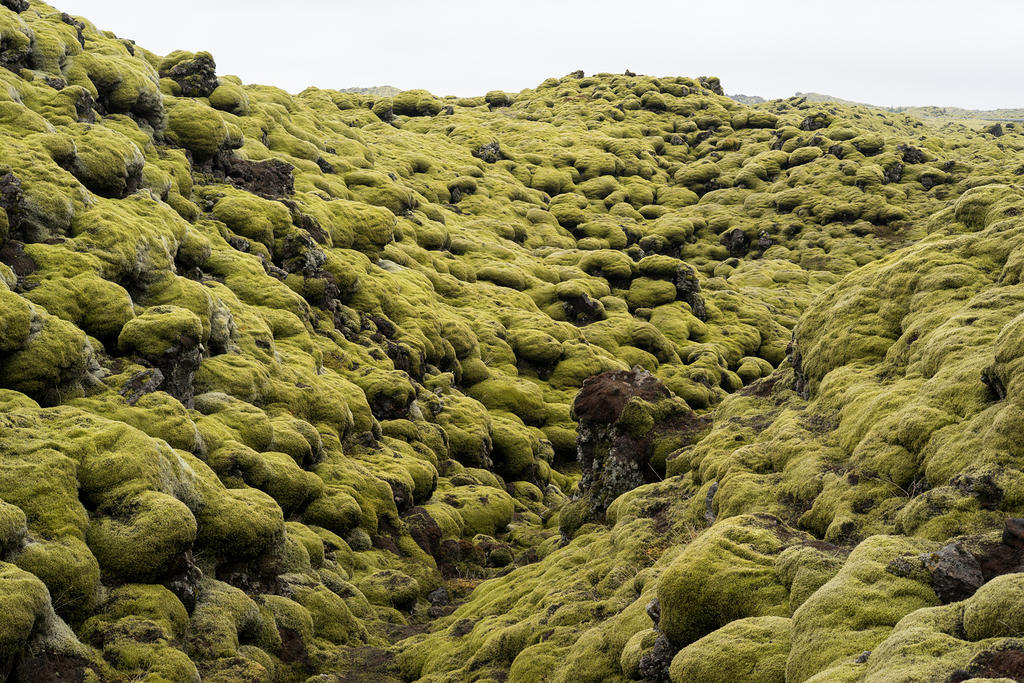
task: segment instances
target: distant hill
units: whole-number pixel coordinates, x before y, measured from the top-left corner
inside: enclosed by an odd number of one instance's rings
[[[1024,108],[987,110],[972,110],[953,107],[924,106],[920,107],[901,108],[900,112],[923,118],[974,119],[996,121],[1024,121]]]
[[[830,103],[841,104],[851,106],[862,106],[877,109],[889,109],[876,105],[858,102],[844,99],[825,94],[813,92],[796,92],[793,96],[806,98],[807,101],[812,102]]]
[[[393,96],[403,91],[393,86],[385,85],[386,86],[362,87],[353,87],[340,89],[340,92],[382,96]]]
[[[732,94],[726,96],[744,105],[750,106],[763,103],[767,101],[765,98],[758,96],[752,96],[740,94]]]
[[[793,96],[805,98],[807,102],[829,103],[853,106],[859,106],[896,113],[904,113],[921,119],[969,119],[987,121],[1024,121],[1024,108],[985,110],[977,110],[954,107],[926,106],[885,106],[853,101],[817,92],[796,92]],[[728,95],[732,99],[749,106],[760,104],[769,101],[760,96],[738,95]]]

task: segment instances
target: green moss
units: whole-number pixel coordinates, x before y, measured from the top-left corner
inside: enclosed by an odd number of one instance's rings
[[[259,453],[239,443],[229,441],[208,455],[207,462],[223,481],[233,484],[243,483],[268,493],[280,507],[285,515],[289,516],[323,495],[324,483],[315,475],[300,469],[292,457],[284,453],[270,452]]]
[[[633,280],[626,296],[626,300],[632,308],[653,308],[673,302],[676,297],[676,289],[674,284],[670,282],[641,277]]]
[[[176,596],[167,589],[158,585],[128,584],[112,590],[102,608],[103,617],[114,620],[129,616],[135,616],[148,619],[162,626],[170,637],[181,637],[186,631],[189,621],[189,614]]]
[[[247,116],[250,112],[250,101],[244,89],[238,84],[222,81],[209,96],[210,105],[215,108],[239,116]]]
[[[1024,586],[1021,582],[1022,577],[1018,574],[1007,574],[993,579],[980,588],[967,602],[963,615],[963,628],[968,640],[975,641],[999,637],[1012,637],[1021,632],[1020,604],[1024,596]]]
[[[180,345],[184,338],[198,341],[202,336],[202,324],[198,316],[186,309],[174,306],[157,306],[147,310],[140,316],[131,320],[123,326],[118,339],[118,345],[122,350],[137,353],[148,358],[159,358],[172,347]]]
[[[70,278],[59,278],[45,280],[27,294],[28,299],[54,315],[73,323],[88,334],[102,340],[116,340],[124,325],[135,317],[132,301],[127,291],[118,285],[102,279],[91,273],[83,273]],[[17,327],[17,317],[13,317],[14,331]]]
[[[747,617],[785,616],[789,614],[788,591],[778,580],[774,568],[774,557],[785,545],[784,539],[800,536],[771,517],[744,516],[726,519],[713,526],[683,550],[665,572],[658,584],[658,594],[661,604],[660,630],[676,644],[685,645],[736,619]]]
[[[269,633],[261,611],[253,601],[240,590],[227,584],[207,578],[203,580],[199,587],[197,604],[192,614],[186,644],[186,651],[194,658],[213,660],[237,655],[239,647],[239,636],[244,633],[253,637],[256,642],[272,651],[280,647],[280,638],[275,629]],[[267,605],[268,611],[273,609],[273,600],[279,600],[294,604],[284,598],[268,595]],[[273,616],[268,614],[272,628]]]
[[[57,540],[41,540],[29,543],[13,558],[18,566],[32,573],[43,581],[65,615],[78,616],[86,614],[95,607],[100,597],[100,569],[96,559],[84,542],[75,537],[67,537]]]
[[[312,619],[314,635],[339,645],[344,645],[354,641],[367,640],[367,632],[354,616],[343,599],[323,586],[318,586],[313,589],[302,587],[295,591],[293,599],[308,610]]]
[[[584,497],[565,504],[559,511],[559,532],[566,538],[573,538],[578,530],[590,516],[589,502]]]
[[[419,597],[421,589],[417,581],[404,573],[393,570],[383,570],[356,581],[355,585],[371,604],[401,608],[407,608]]]
[[[188,99],[171,99],[168,106],[166,135],[169,139],[188,150],[199,159],[208,159],[228,145],[231,139],[229,129],[224,120],[216,111],[196,101]]]
[[[313,569],[319,569],[324,566],[325,556],[325,549],[324,542],[317,532],[298,522],[286,522],[286,530],[287,536],[294,539],[297,543],[301,544],[309,558],[310,564]]]
[[[786,672],[787,680],[803,681],[841,661],[877,646],[903,616],[917,609],[938,603],[931,586],[930,577],[919,564],[916,554],[934,547],[927,542],[886,536],[878,536],[867,539],[856,547],[839,573],[806,600],[793,614],[793,645]]]
[[[115,663],[120,675],[147,675],[168,680],[195,680],[199,677],[195,666],[186,654],[176,647],[177,639],[184,635],[189,619],[184,607],[171,592],[161,586],[139,585],[126,585],[113,590],[101,611],[82,625],[81,632],[84,638],[102,646],[104,656]]]
[[[353,171],[345,175],[345,183],[356,198],[365,203],[384,208],[396,216],[402,215],[406,212],[417,207],[419,203],[412,191],[394,181],[390,177],[378,172],[366,171]]]
[[[516,477],[524,475],[527,469],[533,466],[535,462],[535,450],[539,450],[539,445],[536,440],[518,421],[495,416],[492,421],[492,444],[493,448],[491,456],[496,470],[504,476],[511,477]]]
[[[0,306],[2,306],[2,316],[5,323],[3,330],[0,334],[0,352],[8,353],[23,348],[30,334],[33,315],[29,302],[23,298],[6,289],[0,289]]]
[[[228,194],[216,202],[212,212],[215,218],[223,222],[235,233],[263,244],[272,247],[276,237],[280,237],[291,224],[291,218],[288,210],[283,204],[247,194]]]
[[[954,676],[965,671],[985,672],[984,663],[988,657],[1008,646],[1019,629],[1014,625],[1019,601],[1018,573],[996,577],[963,602],[915,610],[900,620],[886,639],[872,652],[867,664],[868,676],[878,676],[881,671],[894,680],[909,681],[919,677],[940,678]]]
[[[487,91],[484,98],[490,108],[506,107],[511,106],[515,99],[513,94],[497,90]]]
[[[190,549],[196,538],[196,521],[191,512],[184,504],[167,495],[156,492],[147,492],[125,502],[91,524],[87,537],[90,549],[97,558],[103,571],[126,580],[142,581],[153,580],[170,572],[182,554]]]
[[[816,147],[803,147],[793,151],[790,155],[789,160],[789,164],[793,167],[809,163],[821,157],[822,153],[820,149]]]
[[[335,201],[330,203],[330,208],[334,218],[329,225],[332,240],[337,246],[357,248],[364,251],[382,247],[394,240],[396,220],[392,213],[382,208],[360,204],[356,202]]]
[[[26,518],[24,513],[16,506],[0,501],[0,553],[5,555],[21,545],[27,533]]]
[[[742,380],[744,384],[748,384],[761,378],[769,375],[774,369],[771,363],[761,358],[751,357],[745,357],[740,362],[736,370],[736,374]]]
[[[784,683],[786,679],[786,663],[790,647],[791,626],[789,619],[772,616],[765,616],[736,620],[685,647],[673,658],[670,670],[670,677],[673,682],[694,681],[736,681],[765,682],[772,681]]]
[[[0,657],[13,658],[30,639],[37,627],[44,620],[46,612],[50,606],[48,590],[36,577],[10,564],[0,562],[0,601],[3,617],[0,621]]]
[[[821,550],[809,545],[797,545],[785,549],[776,559],[776,570],[778,578],[790,591],[790,611],[794,612],[809,597],[834,576],[843,565],[845,558],[839,548],[831,552]]]
[[[79,181],[93,192],[105,197],[120,198],[132,192],[140,186],[145,159],[139,147],[126,136],[105,128],[80,125],[71,128],[76,150],[70,169]]]
[[[304,518],[307,522],[321,526],[335,533],[345,535],[359,524],[362,518],[362,510],[357,500],[349,493],[341,488],[328,485],[325,489],[324,494],[312,502],[307,508],[304,514]]]
[[[423,90],[407,90],[395,95],[391,100],[393,113],[397,115],[416,116],[433,116],[441,111],[442,103],[427,91]]]
[[[641,679],[640,668],[640,661],[645,653],[651,651],[658,636],[657,629],[650,628],[636,633],[627,642],[622,651],[619,664],[623,674],[630,679]]]
[[[323,450],[323,440],[314,426],[307,422],[287,414],[272,417],[273,439],[271,446],[274,451],[283,452],[289,455],[301,466],[312,464],[321,457]]]
[[[56,317],[44,315],[33,316],[34,331],[15,352],[9,355],[0,369],[0,385],[24,393],[45,404],[52,404],[83,393],[83,382],[88,381],[88,373],[93,362],[93,349],[83,333],[73,325]],[[16,310],[14,318],[15,325],[23,319]],[[10,334],[19,334],[16,325]]]
[[[567,342],[563,347],[563,358],[556,366],[548,380],[553,387],[560,389],[580,387],[587,378],[609,370],[628,369],[624,362],[619,361],[600,351],[593,345],[574,342]]]
[[[257,451],[266,450],[273,441],[273,426],[266,414],[251,404],[219,392],[208,392],[195,397],[195,409],[203,415],[195,421],[206,443],[211,448],[216,448],[228,440],[234,440]]]
[[[284,537],[285,530],[282,510],[270,496],[256,489],[226,489],[213,472],[197,459],[189,459],[189,463],[199,476],[197,492],[202,498],[203,506],[195,515],[198,528],[196,544],[219,556],[231,559],[251,559],[279,545]]]
[[[572,186],[572,177],[569,173],[554,168],[546,167],[539,167],[533,171],[530,182],[530,186],[535,189],[545,192],[552,196],[561,194],[570,190]]]
[[[470,484],[454,486],[440,486],[433,497],[424,507],[443,529],[448,531],[447,535],[472,537],[478,534],[493,535],[504,530],[512,520],[515,504],[511,496],[503,490],[492,486]]]
[[[542,392],[537,386],[527,381],[510,378],[491,378],[476,384],[468,390],[468,394],[491,410],[511,412],[521,418],[526,424],[542,424],[546,417]]]

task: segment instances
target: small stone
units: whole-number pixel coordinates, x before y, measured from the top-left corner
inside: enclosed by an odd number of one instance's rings
[[[164,375],[158,368],[150,368],[140,371],[131,377],[119,393],[126,398],[128,404],[134,406],[143,395],[156,391],[164,381]]]
[[[1002,539],[1003,543],[1016,549],[1020,550],[1024,550],[1024,518],[1008,518],[1005,523]]]
[[[473,156],[477,157],[487,163],[492,164],[504,158],[502,151],[498,142],[494,141],[483,145],[473,152]]]
[[[943,604],[964,600],[974,594],[985,581],[976,558],[964,549],[960,543],[950,543],[934,553],[921,557],[932,576],[933,588]]]
[[[644,680],[663,681],[669,680],[669,670],[672,660],[679,649],[673,645],[665,635],[661,635],[656,640],[653,649],[642,657],[639,664],[639,672]]]
[[[723,234],[719,242],[728,249],[729,253],[732,257],[739,258],[745,256],[749,248],[748,240],[743,230],[736,228]]]
[[[434,606],[448,605],[450,601],[450,596],[447,590],[443,587],[442,587],[430,592],[427,597],[428,601]]]
[[[660,620],[661,612],[660,602],[659,598],[655,597],[647,604],[646,609],[647,614],[655,625],[656,628]]]

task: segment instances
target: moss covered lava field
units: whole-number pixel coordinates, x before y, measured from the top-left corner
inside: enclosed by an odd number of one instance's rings
[[[792,98],[747,107],[724,96],[718,79],[573,73],[520,92],[456,99],[414,89],[387,96],[310,88],[296,95],[219,74],[208,52],[159,55],[36,0],[0,0],[0,350],[0,678],[15,681],[354,681],[789,682],[1024,680],[1024,124],[927,126],[906,114]]]

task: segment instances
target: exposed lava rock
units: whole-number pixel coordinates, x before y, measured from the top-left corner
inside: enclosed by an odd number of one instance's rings
[[[176,82],[181,89],[181,95],[188,97],[209,97],[219,85],[216,73],[216,64],[212,56],[204,51],[190,56],[177,53],[168,56],[160,70],[161,77],[166,77]]]
[[[578,458],[582,473],[579,490],[587,508],[587,514],[601,514],[613,500],[623,493],[643,484],[662,479],[654,461],[656,448],[664,449],[668,441],[681,446],[690,441],[705,426],[705,421],[690,410],[684,401],[673,396],[663,383],[650,373],[636,366],[632,371],[615,371],[603,373],[585,381],[573,404],[573,415],[579,422],[577,441]]]

